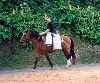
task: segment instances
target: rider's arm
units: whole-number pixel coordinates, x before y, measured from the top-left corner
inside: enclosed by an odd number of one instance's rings
[[[48,29],[44,32],[47,34],[50,30],[51,29]]]
[[[49,29],[48,29],[44,32],[39,33],[39,35],[42,35],[46,34],[51,30]]]

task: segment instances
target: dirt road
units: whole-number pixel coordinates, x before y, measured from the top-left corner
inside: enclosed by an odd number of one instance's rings
[[[12,70],[4,71],[0,71],[0,83],[100,83],[100,63],[96,64],[95,62],[95,64],[91,64],[79,65],[80,64],[72,66],[70,69],[65,69],[64,66],[56,66],[55,65],[54,70],[50,70],[50,68],[48,67],[38,67],[36,71],[34,72],[31,71],[31,68],[27,69],[22,69]]]

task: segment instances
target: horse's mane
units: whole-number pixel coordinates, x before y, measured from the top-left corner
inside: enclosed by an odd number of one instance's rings
[[[34,31],[30,30],[29,32],[32,34],[30,34],[31,38],[34,38],[38,40],[38,41],[42,41],[42,37],[38,34],[40,33],[38,32],[34,30]]]

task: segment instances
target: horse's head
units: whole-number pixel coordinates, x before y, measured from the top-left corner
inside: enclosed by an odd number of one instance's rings
[[[38,40],[38,39],[40,40],[41,39],[39,33],[36,31],[27,30],[23,34],[22,38],[20,40],[19,43],[23,44],[24,42],[29,41],[31,38],[34,38],[35,40]],[[40,39],[39,38],[40,38]]]
[[[23,34],[23,35],[20,40],[19,43],[22,44],[27,41],[30,40],[30,31],[27,29]]]

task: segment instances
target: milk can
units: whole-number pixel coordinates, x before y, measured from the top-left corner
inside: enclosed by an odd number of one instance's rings
[[[61,42],[61,38],[59,34],[54,34],[53,39],[53,49],[56,50],[54,49],[61,50],[62,49]]]
[[[48,46],[52,45],[52,39],[51,32],[49,32],[46,37],[46,45]]]

